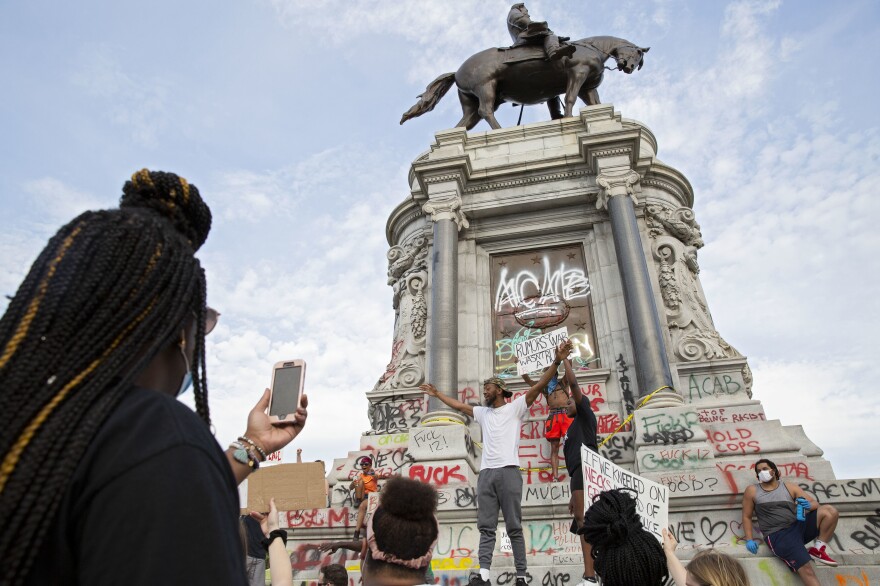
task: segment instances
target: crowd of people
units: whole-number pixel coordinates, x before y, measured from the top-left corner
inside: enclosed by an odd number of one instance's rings
[[[85,212],[60,229],[37,258],[0,320],[0,432],[3,460],[0,469],[0,584],[265,584],[265,559],[275,586],[293,584],[292,570],[273,499],[268,510],[240,517],[237,488],[270,454],[287,446],[302,430],[308,417],[306,396],[292,419],[270,423],[268,388],[248,414],[239,438],[223,451],[212,434],[204,344],[221,315],[207,304],[206,276],[195,254],[208,237],[212,215],[196,187],[177,175],[143,169],[126,181],[118,209]],[[642,527],[633,496],[626,489],[601,492],[585,511],[580,446],[596,451],[596,419],[569,363],[570,341],[557,347],[554,363],[515,400],[503,379],[492,377],[483,383],[483,406],[468,405],[426,383],[420,388],[446,405],[473,418],[482,431],[483,450],[477,490],[479,572],[469,579],[472,586],[490,585],[499,511],[503,517],[514,560],[517,586],[529,583],[521,510],[523,477],[519,469],[520,426],[542,392],[552,408],[546,436],[555,448],[561,441],[571,489],[572,533],[579,536],[584,561],[583,584],[660,585],[670,576],[680,585],[744,586],[749,580],[736,560],[716,551],[700,552],[685,568],[675,555],[676,539],[666,531],[663,545]],[[397,586],[434,583],[430,562],[439,534],[436,490],[428,484],[397,476],[385,480],[375,512],[366,515],[367,499],[380,488],[371,457],[363,457],[352,484],[358,509],[355,539],[321,546],[328,554],[343,547],[360,553],[363,584]],[[783,482],[775,463],[763,458],[754,465],[759,482],[745,490],[742,506],[748,552],[759,552],[751,521],[755,513],[766,546],[809,585],[818,584],[812,562],[836,565],[827,547],[837,523],[837,511],[810,498],[795,484]],[[337,586],[350,583],[345,567],[329,563],[321,568],[319,583]],[[192,386],[196,412],[176,400]],[[553,460],[553,478],[558,478],[558,457]]]

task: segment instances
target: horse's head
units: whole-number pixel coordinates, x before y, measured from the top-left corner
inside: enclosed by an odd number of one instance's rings
[[[631,45],[619,47],[613,51],[613,55],[617,61],[618,69],[630,75],[633,71],[642,67],[645,53],[649,51],[650,47],[642,48]]]

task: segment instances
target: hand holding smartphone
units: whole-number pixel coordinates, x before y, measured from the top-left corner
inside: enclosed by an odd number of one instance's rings
[[[274,424],[292,421],[298,408],[302,407],[303,390],[306,367],[305,361],[300,359],[277,362],[274,366],[271,387],[271,393],[269,411],[269,421]]]

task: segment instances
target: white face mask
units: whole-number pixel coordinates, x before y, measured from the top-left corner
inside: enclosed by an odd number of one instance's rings
[[[758,478],[761,482],[766,483],[770,482],[773,477],[771,470],[763,470],[758,473]]]

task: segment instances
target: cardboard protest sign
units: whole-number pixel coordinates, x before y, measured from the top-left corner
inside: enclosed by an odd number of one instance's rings
[[[246,510],[263,512],[268,511],[270,498],[274,498],[278,511],[284,511],[322,508],[328,507],[325,487],[324,466],[320,462],[297,464],[278,464],[258,470],[247,479]]]
[[[521,375],[543,369],[553,364],[555,357],[555,349],[562,341],[568,338],[567,327],[562,327],[547,333],[516,343],[514,347],[517,358],[517,374]]]
[[[604,491],[620,488],[631,489],[636,497],[637,510],[644,528],[651,533],[662,543],[662,529],[668,527],[668,488],[620,467],[582,445],[581,451],[582,461],[582,472],[584,480],[584,495],[585,511],[589,509],[595,496]]]

